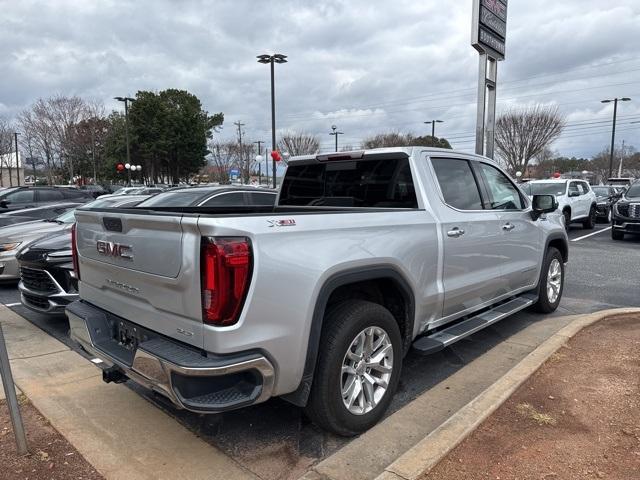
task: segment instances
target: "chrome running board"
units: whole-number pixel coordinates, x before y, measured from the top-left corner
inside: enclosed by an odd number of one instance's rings
[[[478,331],[534,304],[538,299],[535,294],[527,293],[499,305],[491,309],[475,315],[444,329],[431,334],[419,337],[413,342],[412,347],[418,353],[422,355],[427,355],[435,353],[456,342]]]

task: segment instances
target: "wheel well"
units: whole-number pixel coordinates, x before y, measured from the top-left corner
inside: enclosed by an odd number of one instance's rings
[[[396,320],[399,326],[403,342],[404,351],[407,352],[411,342],[413,331],[413,322],[410,311],[410,300],[400,285],[393,278],[379,278],[351,283],[339,286],[332,292],[327,302],[327,306],[325,312],[329,311],[331,307],[344,301],[356,299],[364,300],[379,304],[387,308]]]
[[[550,241],[548,247],[549,245],[549,248],[553,247],[559,250],[561,254],[563,259],[563,263],[566,263],[568,260],[568,247],[566,243],[566,242],[561,239],[555,239],[551,241]]]

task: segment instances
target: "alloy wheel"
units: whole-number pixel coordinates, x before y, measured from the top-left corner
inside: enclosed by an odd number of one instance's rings
[[[561,265],[558,259],[554,258],[551,262],[549,266],[547,278],[547,296],[549,303],[554,304],[557,300],[560,294],[560,290],[562,285],[562,270]]]
[[[340,384],[343,403],[349,412],[355,415],[363,415],[374,409],[386,394],[393,370],[393,346],[387,333],[381,327],[368,327],[359,333],[352,341],[343,359]]]

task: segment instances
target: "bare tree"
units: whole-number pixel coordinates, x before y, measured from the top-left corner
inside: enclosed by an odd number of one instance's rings
[[[0,185],[4,185],[2,176],[2,172],[5,166],[10,167],[13,158],[12,153],[14,149],[13,144],[13,134],[14,130],[9,122],[5,118],[1,117],[0,118]]]
[[[373,135],[375,136],[366,138],[363,142],[363,148],[368,149],[388,147],[395,147],[408,146],[412,145],[414,138],[412,134],[405,134],[397,132],[390,132]]]
[[[302,132],[290,131],[283,134],[278,144],[278,148],[282,153],[287,152],[292,156],[305,155],[309,155],[318,153],[320,145],[318,138],[316,136]]]
[[[46,105],[44,100],[40,99],[29,108],[21,112],[18,116],[18,122],[21,128],[22,136],[23,140],[27,139],[32,146],[34,154],[44,159],[48,183],[53,185],[53,177],[54,171],[57,167],[56,162],[56,151],[54,133],[47,111]]]
[[[536,105],[519,111],[511,111],[501,116],[496,122],[495,141],[497,153],[511,174],[515,174],[516,171],[526,171],[528,165],[534,157],[538,156],[547,148],[561,135],[565,123],[557,108]]]
[[[210,153],[208,165],[204,169],[204,173],[208,174],[211,181],[222,183],[229,183],[230,179],[229,174],[230,170],[235,167],[240,167],[240,158],[238,154],[238,144],[234,142],[220,142],[216,140],[209,141],[209,149]]]

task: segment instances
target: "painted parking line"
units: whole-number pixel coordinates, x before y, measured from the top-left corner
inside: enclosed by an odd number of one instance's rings
[[[608,227],[597,231],[571,240],[572,242],[576,242],[587,238],[598,234],[604,232],[611,230],[612,227]]]
[[[16,302],[18,303],[13,303],[5,304],[6,307],[11,307],[20,306],[23,304],[20,302]]]

